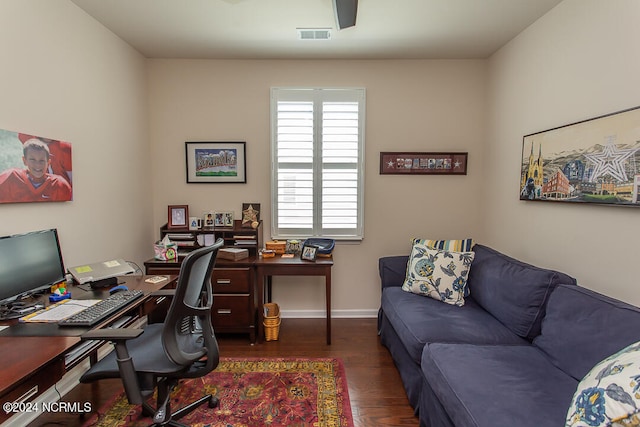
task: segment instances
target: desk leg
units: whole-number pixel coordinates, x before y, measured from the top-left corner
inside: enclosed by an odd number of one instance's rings
[[[264,317],[265,290],[264,286],[265,282],[265,277],[262,270],[258,269],[257,273],[258,297],[258,314],[257,318],[258,322],[257,329],[258,333],[257,342],[260,343],[262,342],[264,334],[264,323],[263,325]]]
[[[328,268],[325,275],[326,295],[326,331],[327,345],[331,345],[331,270],[332,269]]]

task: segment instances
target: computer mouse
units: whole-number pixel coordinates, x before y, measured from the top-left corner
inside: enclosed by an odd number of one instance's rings
[[[109,290],[109,293],[112,294],[122,291],[127,291],[128,289],[128,287],[124,285],[117,285]]]

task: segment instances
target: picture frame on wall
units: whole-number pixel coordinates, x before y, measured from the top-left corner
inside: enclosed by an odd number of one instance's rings
[[[246,183],[246,142],[185,142],[186,169],[186,179],[187,183]]]
[[[640,207],[639,192],[640,184],[640,106],[523,136],[519,200],[530,201],[581,204],[596,204],[614,206]]]
[[[0,203],[59,202],[73,201],[72,147],[70,142],[18,132],[0,129],[0,195]],[[33,179],[41,182],[36,186],[29,183]]]
[[[468,152],[380,152],[380,175],[467,175],[467,168]]]
[[[189,219],[188,205],[168,205],[168,218],[167,227],[168,229],[187,228]]]

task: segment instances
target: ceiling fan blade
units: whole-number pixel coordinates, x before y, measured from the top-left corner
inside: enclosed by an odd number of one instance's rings
[[[358,0],[333,0],[334,11],[338,28],[338,29],[342,29],[350,27],[355,26],[356,20]]]

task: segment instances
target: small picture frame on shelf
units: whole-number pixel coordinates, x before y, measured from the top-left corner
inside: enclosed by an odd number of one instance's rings
[[[242,219],[241,223],[242,227],[252,228],[256,228],[260,220],[260,203],[243,203],[242,208]]]
[[[233,227],[234,223],[234,213],[232,212],[216,212],[214,217],[214,221],[215,227]]]
[[[168,205],[168,216],[167,229],[188,228],[188,205]]]
[[[202,224],[202,228],[208,230],[213,229],[215,225],[215,216],[213,211],[208,211],[203,214]]]
[[[301,259],[303,260],[310,261],[314,261],[316,260],[317,252],[317,247],[313,246],[303,246],[301,254]]]
[[[199,230],[202,226],[202,218],[196,217],[190,217],[189,220],[189,230]]]
[[[223,221],[224,227],[233,227],[234,225],[234,213],[232,212],[225,212],[223,216]]]

